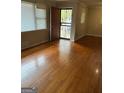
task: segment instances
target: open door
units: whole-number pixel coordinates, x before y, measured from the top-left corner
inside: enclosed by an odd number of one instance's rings
[[[61,19],[60,14],[60,9],[55,7],[52,7],[51,10],[51,32],[50,37],[51,41],[59,39],[60,35],[60,17]]]

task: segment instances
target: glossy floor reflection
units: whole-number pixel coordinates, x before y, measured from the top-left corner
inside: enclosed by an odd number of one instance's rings
[[[22,80],[21,78],[22,87],[37,87],[38,89],[38,93],[102,93],[101,90],[102,83],[101,79],[102,75],[101,71],[102,67],[101,52],[102,52],[101,48],[102,44],[101,38],[87,36],[79,40],[74,43],[69,41],[70,40],[61,40],[44,44],[28,50],[22,52],[22,64],[21,68],[22,74]]]

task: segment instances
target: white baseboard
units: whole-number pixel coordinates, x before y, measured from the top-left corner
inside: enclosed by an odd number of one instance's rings
[[[74,42],[75,41],[79,40],[79,39],[84,37],[85,36],[91,36],[98,37],[102,37],[102,35],[89,34],[88,33],[86,34],[84,36],[84,34],[74,40],[70,40]]]
[[[74,40],[75,41],[76,41],[85,36],[87,35],[82,34],[84,35],[82,35]]]
[[[22,50],[27,49],[32,47],[45,43],[50,41],[48,40],[44,41],[43,41],[39,43],[34,44],[30,46],[23,48],[20,49]]]
[[[102,35],[90,34],[87,33],[86,35],[89,36],[101,37],[102,37]]]

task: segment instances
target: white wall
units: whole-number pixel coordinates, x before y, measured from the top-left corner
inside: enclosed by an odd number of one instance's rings
[[[87,25],[87,35],[98,36],[100,36],[101,38],[102,34],[102,6],[100,5],[96,6],[92,6],[88,8],[88,12]]]
[[[86,24],[87,10],[87,6],[85,4],[81,3],[77,3],[77,8],[76,12],[77,10],[76,15],[76,22],[75,20],[76,24],[76,28],[75,35],[75,40],[77,40],[81,38],[86,35]]]

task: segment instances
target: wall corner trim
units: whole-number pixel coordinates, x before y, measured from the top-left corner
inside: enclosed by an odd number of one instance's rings
[[[82,35],[74,40],[75,41],[76,41],[84,37],[85,36],[87,35],[82,34],[84,35]]]

